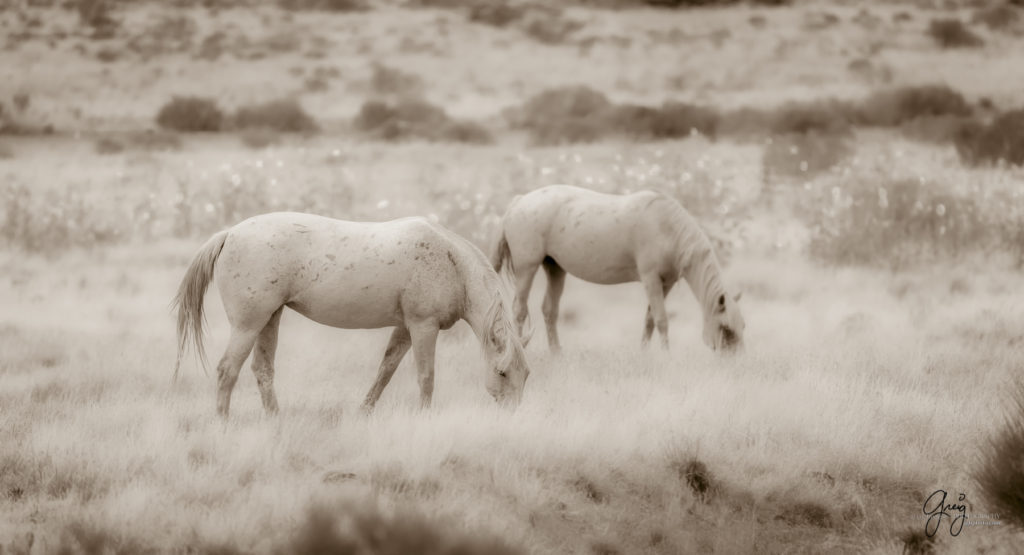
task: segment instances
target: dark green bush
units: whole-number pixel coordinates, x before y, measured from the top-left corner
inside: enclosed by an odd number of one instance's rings
[[[254,129],[259,128],[273,130],[281,132],[309,132],[317,130],[317,126],[312,118],[295,99],[279,99],[260,104],[239,108],[234,117],[235,127],[241,129]]]
[[[188,96],[186,97],[175,97],[161,108],[156,118],[157,124],[161,127],[175,131],[192,132],[216,132],[222,129],[224,122],[224,114],[213,99]]]

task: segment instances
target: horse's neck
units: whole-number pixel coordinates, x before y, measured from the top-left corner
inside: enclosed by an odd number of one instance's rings
[[[700,304],[704,314],[708,315],[710,310],[714,310],[718,295],[722,293],[723,289],[721,282],[720,269],[712,249],[709,244],[707,247],[698,248],[691,253],[688,261],[681,261],[684,265],[682,276],[688,283],[694,295]]]
[[[465,293],[463,318],[469,324],[477,337],[481,340],[485,337],[491,324],[488,318],[491,306],[494,301],[494,294],[488,285],[486,273],[477,268],[468,268],[464,266],[459,273],[463,276]]]

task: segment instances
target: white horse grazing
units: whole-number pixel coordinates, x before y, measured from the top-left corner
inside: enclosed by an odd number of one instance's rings
[[[745,324],[737,305],[740,296],[728,297],[721,280],[719,265],[710,242],[691,215],[676,201],[660,193],[648,191],[625,195],[613,195],[565,185],[555,185],[541,188],[513,199],[502,221],[502,232],[492,251],[491,262],[496,270],[509,263],[516,279],[515,314],[520,330],[527,316],[527,300],[537,268],[543,266],[549,284],[542,308],[551,350],[560,350],[556,324],[566,272],[592,283],[611,284],[638,281],[643,283],[649,302],[642,338],[643,345],[648,343],[656,325],[662,339],[662,345],[667,348],[667,320],[664,299],[679,278],[685,278],[702,307],[704,316],[703,340],[713,349],[731,350],[740,347]]]
[[[482,252],[465,239],[420,217],[377,223],[358,223],[299,213],[274,213],[253,217],[211,237],[196,255],[181,283],[175,301],[178,312],[178,367],[190,335],[205,366],[202,338],[203,298],[211,279],[215,277],[231,327],[231,338],[218,366],[218,414],[227,417],[231,393],[244,360],[255,347],[252,364],[266,412],[277,412],[278,405],[273,388],[274,360],[281,312],[286,306],[321,324],[345,329],[394,327],[375,382],[363,402],[363,411],[370,412],[411,345],[417,365],[422,406],[429,407],[433,393],[435,344],[439,329],[447,329],[460,319],[467,320],[481,344],[487,362],[486,389],[500,403],[518,404],[529,370],[508,307],[502,298],[502,283]]]

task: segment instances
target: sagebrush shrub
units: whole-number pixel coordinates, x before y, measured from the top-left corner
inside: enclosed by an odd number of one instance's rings
[[[779,134],[806,134],[810,133],[827,134],[848,134],[851,130],[849,110],[846,105],[837,101],[817,101],[813,102],[799,102],[787,103],[774,110],[770,117],[770,128],[772,133]]]
[[[363,0],[278,0],[278,5],[283,9],[292,11],[313,10],[335,11],[339,12],[352,11],[362,11],[370,8]]]
[[[525,16],[526,10],[524,6],[503,2],[478,2],[471,5],[468,15],[469,21],[502,28],[520,20]]]
[[[478,123],[453,119],[440,107],[421,99],[405,98],[393,103],[373,100],[365,102],[353,121],[354,127],[372,137],[383,140],[396,141],[415,139],[457,142],[475,144],[486,144],[492,142],[492,137],[488,130]]]
[[[933,19],[930,23],[927,32],[940,47],[945,48],[964,48],[979,47],[984,44],[984,40],[978,35],[965,26],[959,19],[951,18],[946,19]]]
[[[1020,23],[1021,17],[1020,9],[1010,4],[1005,4],[998,4],[982,7],[976,10],[972,17],[972,23],[981,23],[994,30],[1003,31],[1013,30]]]
[[[160,127],[177,131],[190,132],[216,132],[222,129],[224,121],[224,114],[215,101],[211,99],[191,96],[175,97],[161,108],[156,117],[156,122]]]
[[[257,128],[268,129],[283,132],[306,132],[315,131],[318,127],[312,118],[295,99],[278,99],[259,104],[239,108],[233,119],[235,126],[240,129],[252,129]]]
[[[375,93],[385,95],[410,96],[419,96],[424,87],[423,79],[415,74],[374,62],[369,85]]]
[[[1001,160],[1008,164],[1024,166],[1024,108],[1002,113],[987,125],[977,123],[961,126],[955,138],[955,145],[962,160],[970,164],[996,163]]]
[[[873,126],[897,126],[921,117],[948,116],[969,116],[972,112],[970,106],[962,94],[946,85],[931,85],[909,86],[875,92],[864,100],[856,111],[858,123]]]
[[[510,119],[513,127],[528,131],[533,141],[540,144],[554,144],[596,141],[607,134],[613,104],[601,93],[585,86],[567,86],[543,91],[531,97],[522,105],[510,112]]]
[[[460,533],[444,528],[420,515],[408,512],[389,517],[382,514],[378,511],[330,508],[321,506],[311,508],[307,513],[305,520],[288,542],[278,549],[278,553],[368,553],[391,554],[417,553],[424,555],[519,555],[521,551],[487,535]]]
[[[662,105],[659,118],[654,122],[653,135],[659,138],[671,138],[687,136],[694,131],[712,137],[716,135],[720,117],[717,111],[711,108],[681,102],[669,101]]]

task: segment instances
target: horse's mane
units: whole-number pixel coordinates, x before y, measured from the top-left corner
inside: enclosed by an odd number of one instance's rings
[[[472,273],[479,273],[491,298],[485,314],[485,322],[488,331],[501,342],[501,358],[495,361],[498,368],[505,368],[512,364],[517,353],[521,354],[522,344],[518,340],[518,334],[511,309],[513,305],[513,285],[508,271],[500,273],[495,272],[486,256],[477,246],[467,239],[441,226],[437,226],[448,238],[461,247],[464,254],[463,260],[472,261],[473,269],[459,269],[465,280],[473,279]]]
[[[494,298],[487,312],[486,320],[489,324],[489,330],[493,336],[502,342],[501,355],[495,362],[497,368],[507,368],[513,364],[517,356],[521,353],[522,347],[521,343],[516,341],[518,334],[509,310],[509,304],[503,299],[503,295],[499,293]]]
[[[662,199],[674,224],[671,238],[679,253],[678,267],[689,282],[694,293],[706,314],[715,309],[716,300],[726,291],[721,280],[721,269],[710,239],[699,223],[680,203],[665,195],[659,194],[657,198]]]

